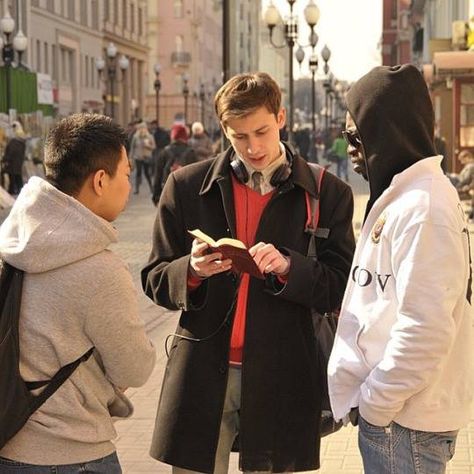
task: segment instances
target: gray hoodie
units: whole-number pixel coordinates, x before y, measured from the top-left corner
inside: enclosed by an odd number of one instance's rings
[[[91,347],[95,347],[94,355],[79,367],[51,398],[34,414],[23,428],[0,452],[0,456],[31,464],[69,464],[88,461],[108,455],[115,450],[111,440],[116,436],[111,415],[128,415],[118,388],[143,385],[151,373],[155,362],[155,350],[146,335],[138,313],[137,294],[129,272],[124,262],[106,247],[117,240],[117,232],[110,223],[99,217],[73,198],[59,191],[43,179],[33,177],[22,190],[10,214],[0,228],[0,257],[25,272],[20,319],[21,374],[25,380],[32,381],[49,379],[61,367],[83,355]]]

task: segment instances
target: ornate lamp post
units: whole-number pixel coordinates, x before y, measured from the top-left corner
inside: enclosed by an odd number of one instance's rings
[[[315,76],[318,66],[318,57],[315,51],[316,46],[319,38],[316,32],[312,31],[309,38],[310,45],[312,49],[311,55],[309,58],[309,67],[311,74],[311,99],[312,121],[312,126],[313,140],[315,139],[316,133],[316,122],[315,118],[316,114],[316,104],[315,81]],[[296,53],[296,58],[300,65],[301,66],[305,56],[304,51],[300,45]]]
[[[160,65],[157,62],[154,66],[155,76],[154,86],[156,102],[156,117],[157,125],[158,127],[160,122],[159,105],[159,98],[161,86],[161,82],[159,77],[161,69]]]
[[[292,141],[294,124],[294,107],[293,92],[294,86],[293,63],[293,52],[294,46],[298,44],[298,20],[293,11],[293,7],[297,0],[287,0],[290,8],[290,14],[283,22],[285,39],[286,44],[280,45],[275,44],[273,40],[273,32],[276,25],[282,21],[278,10],[271,1],[264,14],[263,18],[269,30],[270,38],[270,42],[274,48],[282,48],[288,45],[289,51],[289,104],[289,141]],[[304,12],[305,20],[310,27],[313,34],[314,28],[319,20],[320,14],[319,9],[313,0],[309,0],[308,4],[305,8]]]
[[[182,78],[183,82],[182,92],[184,99],[184,120],[186,126],[188,122],[188,107],[189,87],[188,85],[189,77],[187,74],[183,74]]]
[[[324,83],[325,93],[325,124],[326,146],[329,139],[329,94],[331,86],[329,76],[329,69],[328,62],[332,53],[326,44],[321,52],[322,58],[324,62],[324,74],[326,75],[326,79]]]
[[[106,51],[107,62],[102,58],[96,58],[96,68],[101,76],[105,68],[107,65],[107,78],[109,83],[110,101],[110,115],[112,119],[115,119],[115,82],[119,82],[123,80],[125,71],[129,68],[129,60],[123,53],[117,61],[117,56],[118,50],[114,43],[110,42]],[[117,74],[117,62],[122,74],[122,78],[118,81]]]
[[[15,50],[18,54],[18,66],[21,67],[21,56],[27,47],[28,41],[27,37],[24,34],[20,28],[11,42],[11,36],[15,29],[15,22],[8,10],[0,21],[0,29],[5,37],[5,41],[0,35],[0,48],[2,52],[2,59],[5,67],[6,79],[6,98],[7,114],[12,107],[11,78],[11,69],[13,65]]]

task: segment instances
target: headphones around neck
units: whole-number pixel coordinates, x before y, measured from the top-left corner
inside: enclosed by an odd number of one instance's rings
[[[270,183],[273,187],[277,187],[287,181],[291,174],[292,170],[292,165],[294,156],[294,152],[290,145],[283,143],[285,151],[286,161],[277,168],[273,173],[270,179]],[[245,165],[234,151],[231,156],[230,165],[235,176],[241,183],[246,184],[250,177]]]

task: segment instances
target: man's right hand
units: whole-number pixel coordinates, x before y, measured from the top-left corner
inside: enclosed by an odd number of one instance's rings
[[[198,239],[194,239],[192,245],[190,263],[190,271],[192,275],[201,279],[204,279],[217,274],[230,270],[233,262],[229,259],[221,260],[223,255],[219,252],[213,252],[209,253],[210,248],[208,244]]]

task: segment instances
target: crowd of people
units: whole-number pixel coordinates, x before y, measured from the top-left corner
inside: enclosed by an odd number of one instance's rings
[[[320,468],[321,414],[328,396],[334,420],[358,426],[360,452],[366,474],[442,474],[454,453],[459,430],[469,421],[474,393],[472,330],[472,275],[469,232],[455,187],[444,173],[434,139],[434,111],[423,76],[414,65],[376,67],[352,85],[347,96],[347,113],[341,137],[330,146],[340,163],[335,174],[308,163],[292,145],[282,140],[286,119],[280,86],[267,73],[239,74],[228,80],[215,94],[215,112],[229,146],[216,154],[201,124],[174,123],[169,135],[155,123],[138,122],[125,131],[106,116],[79,113],[60,120],[48,135],[44,154],[45,178],[34,177],[24,185],[7,219],[0,227],[0,278],[9,266],[24,274],[19,330],[6,331],[5,339],[17,336],[20,356],[19,376],[36,385],[77,360],[78,366],[16,432],[0,443],[0,473],[122,473],[113,442],[116,435],[112,417],[130,417],[133,410],[126,388],[142,386],[151,374],[157,356],[140,317],[133,279],[124,262],[107,247],[118,239],[112,223],[124,209],[131,190],[139,194],[143,174],[157,208],[150,257],[140,273],[143,291],[156,304],[179,313],[177,327],[166,350],[167,359],[150,450],[152,458],[171,465],[173,474],[228,473],[230,451],[239,451],[239,468],[246,473],[300,472]],[[369,195],[360,236],[356,244],[353,231],[353,193],[347,182],[347,161],[369,184]],[[328,313],[338,314],[337,330],[328,365],[321,360],[317,326]],[[186,231],[196,229],[217,239],[225,236],[240,251],[227,258],[221,249]],[[1,397],[9,390],[5,372],[0,370]],[[460,187],[466,172],[449,178]],[[11,167],[15,192],[22,185]],[[10,310],[3,297],[0,301],[1,314]]]

